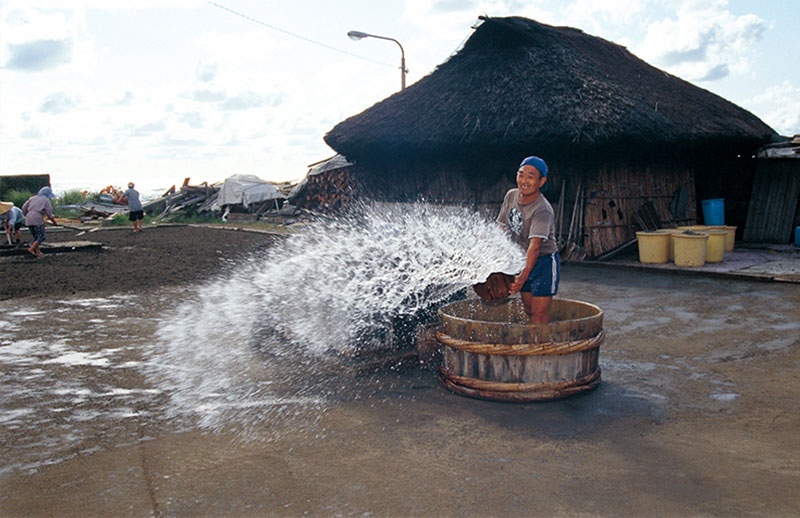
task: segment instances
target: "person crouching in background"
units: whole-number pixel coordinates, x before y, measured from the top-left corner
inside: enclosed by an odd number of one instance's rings
[[[20,243],[21,239],[20,230],[24,222],[24,216],[20,208],[14,206],[13,202],[0,202],[0,221],[5,231],[9,245],[13,244],[16,245]]]

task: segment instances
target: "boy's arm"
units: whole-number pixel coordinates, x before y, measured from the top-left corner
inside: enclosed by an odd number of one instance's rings
[[[510,292],[513,294],[519,292],[524,284],[527,280],[539,256],[542,242],[542,238],[538,237],[534,237],[529,240],[529,245],[526,254],[526,263],[525,267],[519,275],[515,279],[511,286]]]

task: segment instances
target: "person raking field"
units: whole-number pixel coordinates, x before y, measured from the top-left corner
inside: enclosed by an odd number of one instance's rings
[[[45,215],[54,226],[58,226],[53,213],[52,205],[50,200],[55,197],[48,185],[40,189],[37,194],[29,198],[22,206],[22,211],[25,217],[25,223],[28,227],[32,235],[33,242],[27,251],[36,258],[42,257],[42,253],[40,250],[40,244],[44,242],[46,238],[45,227]]]

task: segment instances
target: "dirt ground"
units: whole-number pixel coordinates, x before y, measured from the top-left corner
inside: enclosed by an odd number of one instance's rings
[[[85,292],[90,292],[100,295],[110,292],[132,291],[159,286],[178,285],[198,280],[213,274],[251,253],[270,246],[276,237],[269,233],[184,226],[144,227],[143,232],[137,233],[126,227],[104,229],[80,235],[78,231],[48,227],[46,245],[69,241],[89,241],[103,244],[103,248],[98,252],[46,253],[40,260],[28,255],[0,257],[2,284],[0,300],[15,297],[38,296],[56,297]],[[31,239],[26,232],[22,241]]]
[[[796,516],[800,507],[800,450],[799,446],[800,290],[797,285],[565,265],[559,296],[593,302],[604,310],[607,337],[599,355],[604,381],[591,393],[556,402],[507,405],[453,395],[440,385],[435,372],[419,367],[387,371],[353,381],[350,390],[307,393],[325,400],[313,407],[302,401],[283,402],[283,412],[273,413],[276,401],[266,401],[204,428],[167,412],[166,387],[153,381],[142,367],[157,340],[160,318],[188,295],[184,287],[275,241],[271,235],[178,227],[146,230],[138,235],[118,230],[89,234],[110,248],[96,254],[73,253],[39,259],[1,258],[3,291],[0,315],[0,361],[4,374],[0,408],[0,516]],[[252,373],[233,373],[215,391],[234,395],[234,383],[269,384]],[[60,318],[53,307],[65,308]]]

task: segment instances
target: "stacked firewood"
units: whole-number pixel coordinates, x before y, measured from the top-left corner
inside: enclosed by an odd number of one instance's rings
[[[353,185],[354,179],[351,167],[334,169],[318,174],[309,176],[307,185],[301,199],[296,200],[297,205],[312,210],[335,211],[342,210],[350,206],[353,200]]]

